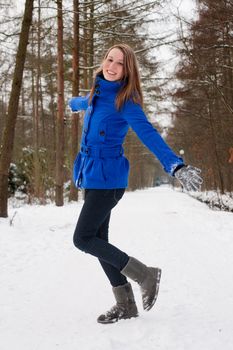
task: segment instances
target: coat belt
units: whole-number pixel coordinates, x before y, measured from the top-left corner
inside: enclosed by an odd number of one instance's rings
[[[110,147],[112,148],[101,145],[99,146],[89,146],[81,145],[80,151],[82,155],[84,155],[88,157],[97,158],[112,158],[121,156],[124,154],[124,150],[122,146]]]

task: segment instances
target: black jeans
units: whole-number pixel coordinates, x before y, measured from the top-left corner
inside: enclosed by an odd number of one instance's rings
[[[85,200],[78,220],[73,239],[74,245],[81,250],[92,255],[97,257],[112,286],[115,287],[127,283],[127,279],[120,272],[125,266],[129,259],[128,255],[109,243],[108,242],[108,230],[111,212],[111,211],[122,197],[126,189],[109,189],[104,190],[100,189],[85,189]]]

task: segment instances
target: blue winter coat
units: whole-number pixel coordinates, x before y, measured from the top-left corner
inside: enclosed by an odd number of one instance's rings
[[[80,150],[75,160],[74,164],[73,177],[76,187],[98,189],[103,189],[126,188],[128,184],[129,164],[128,160],[124,157],[124,153],[122,145],[130,126],[134,130],[140,139],[159,160],[163,166],[165,171],[172,175],[177,167],[183,164],[183,160],[174,153],[168,146],[157,131],[147,119],[140,105],[136,104],[131,101],[126,102],[119,112],[115,106],[115,99],[118,92],[122,85],[122,82],[109,82],[99,75],[96,79],[95,90],[91,103],[89,105],[89,94],[84,97],[73,97],[69,102],[70,109],[74,112],[85,110],[84,122],[81,141]]]

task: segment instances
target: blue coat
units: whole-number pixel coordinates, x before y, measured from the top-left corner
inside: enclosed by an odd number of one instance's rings
[[[125,157],[122,145],[129,128],[133,129],[140,139],[159,160],[168,174],[173,175],[174,171],[178,166],[183,165],[183,160],[174,153],[168,146],[157,131],[147,119],[140,105],[136,104],[131,101],[126,102],[120,111],[117,111],[115,104],[115,99],[118,92],[122,85],[122,82],[111,82],[106,80],[99,75],[96,79],[95,92],[89,105],[89,94],[84,97],[73,97],[69,102],[70,109],[74,112],[85,110],[84,122],[83,126],[80,150],[74,162],[73,177],[76,187],[98,189],[103,189],[126,188],[128,184],[129,162]]]

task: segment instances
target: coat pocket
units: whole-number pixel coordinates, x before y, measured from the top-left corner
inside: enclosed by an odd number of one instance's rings
[[[104,159],[104,169],[103,171],[105,175],[106,180],[111,183],[115,186],[119,181],[124,183],[127,182],[129,171],[129,161],[123,156],[119,156],[121,157],[112,158],[108,158]]]

